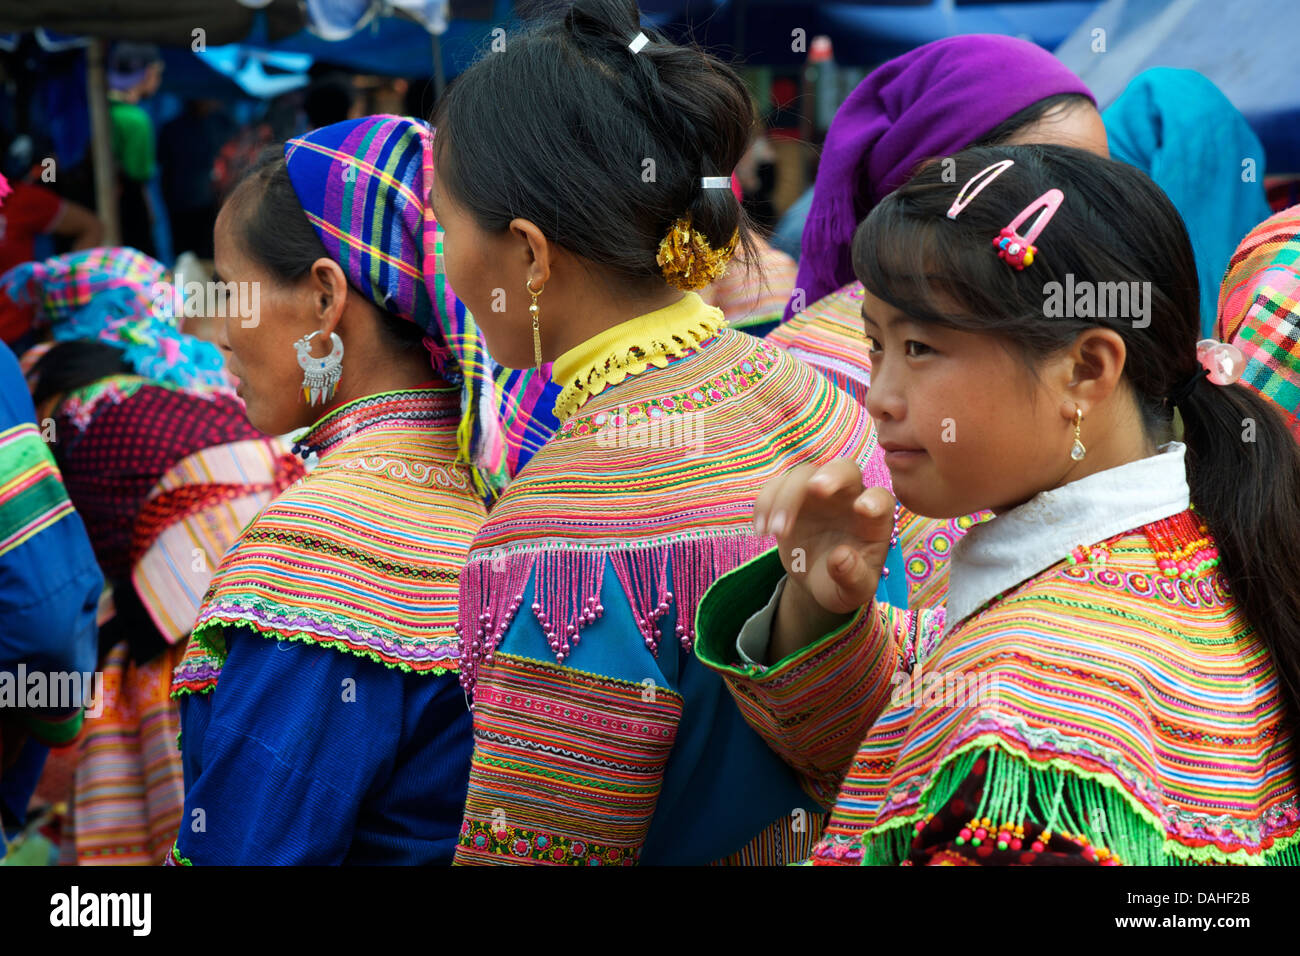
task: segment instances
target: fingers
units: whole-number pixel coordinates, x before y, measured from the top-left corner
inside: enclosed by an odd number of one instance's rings
[[[827,558],[827,576],[836,589],[837,609],[852,609],[869,603],[874,598],[880,576],[880,567],[856,549],[847,545],[840,545]]]
[[[755,505],[755,533],[761,536],[775,533],[772,520],[776,512],[777,501],[789,501],[789,487],[802,487],[816,470],[815,466],[807,464],[798,466],[769,480],[761,490]]]
[[[876,542],[889,539],[893,532],[896,500],[886,489],[878,487],[864,489],[854,500],[852,512],[853,516],[852,534],[865,542]]]
[[[840,495],[855,494],[862,488],[862,472],[852,459],[842,458],[822,466],[800,465],[768,482],[761,491],[755,507],[755,527],[758,534],[772,534],[779,538],[793,526],[806,498],[810,497],[826,502]]]

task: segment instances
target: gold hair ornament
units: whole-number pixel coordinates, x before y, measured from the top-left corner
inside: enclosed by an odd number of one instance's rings
[[[738,228],[724,248],[715,250],[701,231],[693,227],[690,216],[683,216],[674,223],[659,245],[656,261],[668,283],[681,291],[696,291],[723,276],[735,251],[739,238]]]

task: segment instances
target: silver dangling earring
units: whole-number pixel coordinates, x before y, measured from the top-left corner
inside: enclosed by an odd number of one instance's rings
[[[1076,410],[1074,426],[1074,440],[1071,447],[1070,456],[1074,461],[1082,461],[1086,454],[1086,448],[1082,442],[1080,437],[1081,433],[1080,429],[1082,418],[1082,410],[1076,406]]]
[[[309,405],[328,404],[333,398],[340,380],[344,348],[341,338],[335,333],[330,334],[331,352],[320,359],[311,355],[311,340],[319,334],[319,329],[294,342],[298,363],[304,372],[303,385],[303,398]]]

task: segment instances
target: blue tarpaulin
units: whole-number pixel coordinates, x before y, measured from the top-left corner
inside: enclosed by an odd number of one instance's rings
[[[1135,75],[1153,65],[1197,70],[1216,84],[1248,121],[1265,147],[1268,173],[1300,173],[1300,86],[1290,74],[1300,30],[1300,3],[1293,0],[1109,0],[1096,8],[1055,52],[1085,80],[1104,107],[1115,99]]]

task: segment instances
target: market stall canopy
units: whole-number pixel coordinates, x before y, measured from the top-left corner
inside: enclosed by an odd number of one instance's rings
[[[833,38],[836,61],[842,65],[870,67],[928,42],[959,34],[990,33],[1019,36],[1050,49],[1064,40],[1097,6],[1095,0],[847,0],[830,3],[808,3],[786,0],[640,0],[643,15],[677,40],[689,36],[717,51],[734,51],[748,65],[789,66],[804,63],[812,37],[822,33]],[[803,43],[794,43],[794,30],[803,30]]]
[[[194,41],[194,29],[203,29],[206,46],[238,42],[248,36],[256,19],[265,18],[267,34],[273,40],[289,36],[303,29],[307,23],[298,0],[272,0],[256,9],[231,0],[41,0],[31,4],[7,3],[0,10],[0,32],[26,32],[41,28],[62,34],[190,47]]]
[[[1286,0],[1171,0],[1107,0],[1085,19],[1055,53],[1087,83],[1103,108],[1111,103],[1137,74],[1154,65],[1196,70],[1211,80],[1246,118],[1265,147],[1268,173],[1300,173],[1300,85],[1289,75],[1300,30],[1300,2]]]

